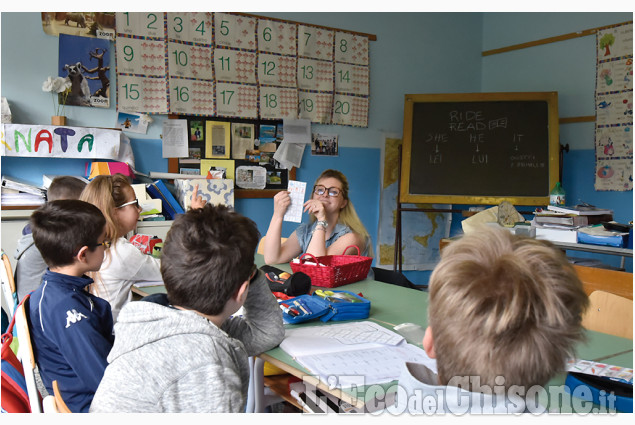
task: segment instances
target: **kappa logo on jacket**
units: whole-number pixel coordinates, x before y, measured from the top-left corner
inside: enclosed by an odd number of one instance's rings
[[[77,323],[79,321],[83,318],[87,318],[88,317],[81,313],[77,313],[76,309],[72,309],[67,311],[67,322],[65,328],[69,328],[71,324]]]

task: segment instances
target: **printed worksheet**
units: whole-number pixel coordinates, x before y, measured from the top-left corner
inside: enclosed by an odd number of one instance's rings
[[[288,208],[283,218],[284,221],[301,222],[304,199],[306,188],[306,182],[303,182],[290,180],[288,184],[288,190],[290,194],[291,200],[291,204]]]

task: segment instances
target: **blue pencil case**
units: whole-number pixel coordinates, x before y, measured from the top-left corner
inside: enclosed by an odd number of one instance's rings
[[[310,295],[303,295],[280,302],[300,313],[294,317],[285,307],[283,310],[283,318],[285,323],[296,324],[318,319],[324,322],[329,321],[355,320],[369,318],[371,301],[349,291],[323,291],[319,290]],[[317,294],[333,293],[332,296],[321,296]]]
[[[605,377],[573,372],[569,372],[565,382],[565,390],[574,396],[593,403],[607,409],[614,409],[619,412],[633,413],[633,383],[629,383]]]

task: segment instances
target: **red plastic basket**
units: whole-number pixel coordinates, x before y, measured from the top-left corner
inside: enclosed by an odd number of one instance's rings
[[[359,247],[352,245],[345,248],[344,252],[353,247],[357,249],[358,255],[331,255],[316,257],[309,253],[305,253],[299,258],[299,262],[291,262],[290,265],[293,273],[302,272],[308,275],[311,279],[311,285],[332,288],[359,281],[365,279],[369,271],[373,258],[359,255],[360,252]],[[307,259],[316,264],[306,264]]]

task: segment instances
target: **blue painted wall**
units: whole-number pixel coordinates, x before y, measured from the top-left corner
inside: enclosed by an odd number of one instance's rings
[[[313,131],[339,134],[341,153],[337,158],[311,157],[307,150],[296,178],[311,184],[324,168],[338,168],[348,176],[351,184],[351,196],[359,214],[375,241],[377,240],[380,149],[384,136],[402,135],[404,95],[410,93],[433,93],[495,91],[536,91],[557,90],[560,94],[560,116],[592,115],[595,71],[594,37],[587,37],[483,58],[480,51],[633,19],[630,13],[299,13],[258,13],[262,15],[376,34],[378,40],[370,43],[371,74],[369,128],[314,125]],[[48,123],[52,114],[50,94],[41,91],[42,82],[57,71],[58,38],[43,34],[39,13],[5,13],[1,14],[1,91],[10,103],[14,122],[27,124]],[[632,192],[594,192],[589,166],[593,161],[593,125],[588,123],[561,126],[561,142],[570,144],[572,151],[565,158],[563,183],[572,202],[578,199],[615,209],[617,220],[632,221]],[[0,171],[41,185],[41,174],[84,174],[85,160],[52,159],[48,160],[2,157]],[[166,117],[155,116],[147,135],[131,135],[137,170],[142,172],[167,170],[167,160],[161,158],[161,124]],[[115,99],[111,97],[111,109],[66,107],[69,125],[101,127],[114,127],[116,118]],[[255,220],[262,234],[266,233],[273,202],[269,199],[236,200],[237,210]],[[427,283],[428,272],[409,272],[408,276],[416,283]],[[460,231],[460,215],[453,218],[453,233]],[[295,226],[288,224],[283,229],[283,234],[289,234]],[[116,81],[113,58],[111,65],[111,82]]]
[[[482,92],[508,91],[558,91],[559,117],[595,116],[596,36],[586,36],[564,41],[483,57],[482,62]],[[493,49],[632,20],[633,13],[486,13],[483,17],[483,50]],[[560,125],[560,144],[570,146],[570,151],[564,154],[562,183],[567,195],[567,203],[575,204],[582,201],[614,210],[614,220],[627,223],[633,219],[633,192],[595,191],[594,186],[594,171],[595,167],[594,144],[595,137],[594,123],[578,123]],[[614,256],[599,256],[602,262],[619,267],[620,259]],[[590,257],[594,254],[569,251],[568,255],[578,257]],[[632,273],[632,260],[628,260],[624,266]]]

